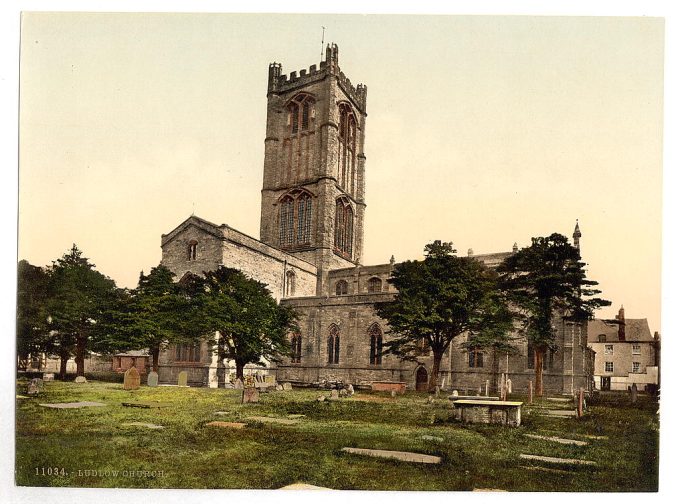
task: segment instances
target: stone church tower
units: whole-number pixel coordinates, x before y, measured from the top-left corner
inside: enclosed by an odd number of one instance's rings
[[[360,84],[355,87],[338,67],[338,46],[332,43],[326,49],[325,61],[289,75],[282,74],[281,63],[272,63],[269,67],[267,113],[260,235],[261,241],[315,265],[318,270],[317,296],[326,290],[329,270],[352,267],[361,264],[365,207],[364,169],[365,165],[364,145],[366,110],[366,86]]]

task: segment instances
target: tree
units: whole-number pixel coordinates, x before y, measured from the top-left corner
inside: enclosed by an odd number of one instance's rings
[[[501,300],[495,297],[495,273],[474,258],[457,257],[451,243],[436,241],[425,247],[426,258],[422,261],[408,261],[396,265],[388,281],[398,289],[398,293],[392,301],[376,303],[375,308],[378,315],[387,321],[390,327],[391,339],[385,343],[383,353],[394,354],[403,360],[416,361],[424,348],[429,348],[433,355],[433,363],[428,386],[433,391],[437,384],[442,357],[454,338],[468,331],[487,334],[481,331],[481,323],[494,321],[490,311]]]
[[[511,303],[522,330],[534,351],[536,396],[541,396],[543,392],[542,378],[544,357],[547,351],[556,349],[554,319],[559,318],[576,322],[584,322],[592,317],[595,309],[610,305],[610,301],[595,297],[600,291],[594,288],[599,283],[587,279],[578,249],[571,245],[565,236],[555,233],[547,237],[532,238],[531,246],[523,249],[505,259],[498,269],[502,288]]]
[[[103,314],[116,298],[117,291],[114,281],[95,270],[95,265],[90,262],[74,244],[69,252],[53,263],[50,273],[47,304],[48,326],[54,339],[54,347],[61,359],[60,375],[64,376],[66,369],[66,362],[71,355],[75,355],[78,376],[84,376],[84,357],[93,344],[93,338],[97,333],[95,329],[97,322],[102,320]]]
[[[237,378],[243,379],[243,369],[248,363],[264,365],[263,360],[277,360],[278,356],[290,353],[288,336],[296,327],[296,316],[291,308],[278,305],[268,290],[265,284],[249,278],[238,270],[221,266],[216,270],[204,273],[204,278],[194,277],[186,280],[193,293],[193,329],[203,334],[218,334],[213,350],[217,354],[219,363],[226,359],[235,360]]]
[[[21,260],[18,264],[17,291],[17,355],[24,363],[30,354],[38,354],[45,351],[48,343],[47,334],[47,319],[46,311],[47,287],[49,278],[48,274],[43,268],[32,265],[25,260]]]
[[[141,271],[137,288],[130,291],[122,291],[116,303],[102,313],[102,321],[97,324],[97,348],[103,351],[120,351],[136,349],[148,349],[151,355],[153,371],[158,371],[160,350],[169,343],[187,342],[192,332],[187,326],[189,318],[187,314],[191,307],[189,297],[183,293],[182,285],[174,282],[174,273],[164,266],[160,265],[151,269],[148,275]]]

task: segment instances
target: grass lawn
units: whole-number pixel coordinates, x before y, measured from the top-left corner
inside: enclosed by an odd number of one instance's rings
[[[583,418],[551,418],[538,415],[545,403],[523,408],[521,428],[455,424],[448,400],[440,399],[429,405],[425,394],[410,393],[394,399],[388,395],[363,393],[335,402],[316,402],[319,390],[299,390],[261,394],[259,404],[240,404],[240,391],[207,388],[147,387],[125,392],[120,384],[91,381],[85,384],[47,382],[40,398],[17,399],[16,436],[16,484],[26,486],[115,487],[144,488],[232,488],[273,489],[297,482],[336,489],[389,490],[471,490],[477,488],[523,491],[657,491],[658,482],[658,406],[643,395],[636,405],[593,404]],[[417,464],[342,453],[342,447],[352,447],[410,451],[443,457],[440,465]],[[597,466],[562,466],[519,459],[519,453],[595,461]],[[76,401],[100,401],[107,406],[78,409],[55,409],[42,407],[38,404]],[[304,415],[296,425],[280,425],[247,420],[251,415],[286,418],[290,415]],[[588,446],[565,445],[524,436],[529,433],[588,441]],[[121,406],[127,401],[158,401],[172,404],[167,408],[142,409]],[[213,420],[248,423],[242,430],[204,426]],[[146,422],[165,426],[160,430],[121,425],[128,422]],[[26,381],[18,382],[17,394],[25,393]],[[570,405],[556,403],[549,407],[569,409]]]

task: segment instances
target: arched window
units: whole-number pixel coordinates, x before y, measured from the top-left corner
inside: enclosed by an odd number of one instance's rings
[[[312,129],[313,123],[315,117],[314,104],[314,99],[309,95],[303,93],[294,97],[288,104],[288,121],[289,131],[291,135],[295,135],[301,132]]]
[[[285,289],[285,297],[295,296],[295,286],[296,276],[294,270],[287,270],[285,277],[286,282]]]
[[[339,126],[338,161],[338,184],[352,195],[354,193],[355,183],[356,161],[356,127],[357,121],[351,107],[348,103],[341,103],[339,106],[339,118],[340,122]]]
[[[340,333],[339,329],[337,325],[334,324],[330,327],[328,340],[327,344],[328,350],[328,364],[339,364],[340,337]]]
[[[300,333],[294,333],[291,338],[291,363],[301,363],[301,343],[302,339]]]
[[[311,225],[312,203],[312,195],[305,191],[297,190],[284,196],[279,203],[280,207],[279,212],[279,229],[280,247],[286,249],[291,248],[308,246],[311,242]]]
[[[382,344],[383,340],[382,336],[382,332],[379,325],[375,322],[369,329],[368,333],[370,338],[370,364],[375,365],[380,365],[382,362]]]
[[[193,345],[189,344],[180,344],[176,345],[175,350],[175,361],[186,362],[199,362],[201,357],[200,354],[200,342]]]
[[[197,256],[197,248],[198,242],[195,240],[191,240],[188,245],[188,260],[196,260]]]
[[[344,295],[348,294],[348,283],[344,280],[339,280],[336,284],[336,295]]]
[[[335,251],[351,259],[353,242],[353,210],[347,198],[342,197],[336,200],[335,232],[334,237],[334,247]]]
[[[379,277],[373,277],[368,280],[368,292],[371,293],[378,293],[382,291],[382,281]]]
[[[477,367],[484,368],[484,358],[483,360],[484,355],[482,351],[478,349],[475,348],[468,350],[468,355],[469,367],[473,368]]]

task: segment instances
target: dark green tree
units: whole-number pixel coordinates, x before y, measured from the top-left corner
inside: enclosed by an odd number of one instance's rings
[[[554,319],[563,319],[576,322],[584,322],[591,318],[597,308],[610,305],[611,302],[595,296],[601,292],[594,287],[599,283],[586,279],[585,264],[581,260],[579,250],[570,244],[565,236],[555,233],[547,237],[532,238],[532,244],[505,259],[498,269],[502,288],[512,306],[523,333],[534,350],[536,395],[540,397],[543,393],[542,374],[544,357],[547,351],[556,349]]]
[[[427,347],[433,353],[433,363],[428,386],[432,391],[437,385],[442,357],[455,337],[469,331],[486,337],[490,333],[481,331],[481,323],[496,321],[491,312],[501,300],[497,297],[495,273],[473,258],[456,256],[452,244],[436,241],[425,247],[425,259],[421,261],[408,261],[396,265],[388,281],[398,289],[398,293],[392,301],[376,303],[375,307],[378,315],[387,321],[390,327],[391,339],[384,344],[383,352],[395,355],[404,360],[417,361]]]
[[[243,378],[243,369],[248,363],[264,365],[263,360],[276,361],[279,356],[288,354],[290,350],[288,336],[296,327],[296,314],[292,309],[278,304],[264,284],[248,277],[238,270],[221,266],[216,270],[204,273],[204,278],[195,277],[183,280],[190,286],[194,308],[191,317],[194,335],[200,333],[209,338],[220,363],[226,358],[235,361],[237,378]],[[217,338],[212,338],[217,332]],[[225,380],[222,375],[219,380]]]
[[[47,303],[48,325],[56,353],[62,358],[60,373],[63,377],[66,370],[66,361],[71,355],[75,356],[78,377],[84,375],[84,357],[95,344],[98,333],[96,324],[103,319],[103,315],[116,300],[117,290],[114,281],[97,271],[94,266],[75,245],[61,258],[54,262],[50,272]]]
[[[137,288],[129,291],[121,291],[117,301],[102,313],[102,322],[97,325],[96,331],[98,335],[96,339],[97,349],[104,352],[148,349],[151,355],[153,371],[157,371],[160,352],[167,344],[192,342],[197,339],[189,325],[190,313],[192,307],[189,297],[184,291],[181,284],[174,282],[174,274],[164,266],[160,265],[151,269],[147,276],[141,271]]]
[[[49,345],[46,308],[47,292],[49,277],[48,272],[43,268],[31,265],[27,260],[21,260],[18,264],[17,289],[17,354],[20,363],[25,363],[29,355],[39,354],[47,350]]]

